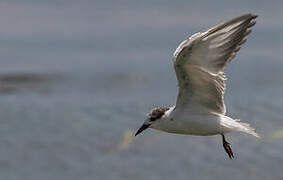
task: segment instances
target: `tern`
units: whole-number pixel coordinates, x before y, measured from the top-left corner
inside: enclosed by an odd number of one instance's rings
[[[246,14],[221,23],[205,31],[196,33],[184,41],[178,46],[173,55],[173,61],[178,83],[178,95],[176,105],[171,107],[161,107],[155,108],[148,114],[146,119],[143,124],[138,130],[135,135],[136,136],[146,129],[151,128],[170,133],[193,135],[204,136],[221,135],[224,148],[230,159],[234,158],[230,143],[226,141],[225,134],[231,132],[241,132],[260,137],[251,126],[247,123],[240,122],[240,120],[226,116],[226,108],[224,102],[225,81],[226,79],[224,71],[225,66],[232,60],[240,49],[241,45],[245,44],[247,35],[251,33],[251,27],[255,25],[257,16],[252,14]]]

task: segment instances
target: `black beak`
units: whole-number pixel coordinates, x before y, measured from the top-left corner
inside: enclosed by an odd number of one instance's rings
[[[148,127],[149,129],[150,124],[143,124],[138,130],[135,135],[136,136],[142,132],[143,131],[147,129]]]

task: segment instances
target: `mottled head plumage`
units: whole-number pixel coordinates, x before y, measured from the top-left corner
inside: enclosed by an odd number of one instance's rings
[[[171,108],[166,107],[166,108],[157,107],[159,108],[155,108],[149,113],[147,114],[149,115],[147,115],[150,121],[154,121],[160,118],[164,115],[166,111],[170,109]]]

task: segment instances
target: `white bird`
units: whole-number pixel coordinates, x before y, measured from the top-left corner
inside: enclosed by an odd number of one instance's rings
[[[234,157],[232,150],[229,144],[225,139],[225,134],[231,132],[243,132],[258,137],[260,137],[249,124],[241,122],[237,119],[226,116],[226,108],[224,102],[225,79],[224,67],[233,59],[240,48],[246,41],[246,36],[251,32],[251,28],[256,22],[256,15],[246,14],[219,24],[203,32],[199,32],[193,35],[181,43],[175,51],[173,56],[175,73],[177,77],[179,90],[176,105],[172,107],[160,108],[155,108],[147,115],[147,119],[136,133],[135,136],[148,128],[151,128],[171,133],[207,136],[220,134],[222,136],[223,146],[230,158]]]

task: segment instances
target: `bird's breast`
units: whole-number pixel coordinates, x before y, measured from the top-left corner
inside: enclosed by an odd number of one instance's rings
[[[221,127],[219,121],[219,117],[215,115],[196,114],[182,113],[178,113],[176,114],[172,114],[172,115],[165,118],[161,121],[154,127],[152,128],[156,129],[170,133],[182,134],[201,135],[205,136],[219,134],[221,131]]]

